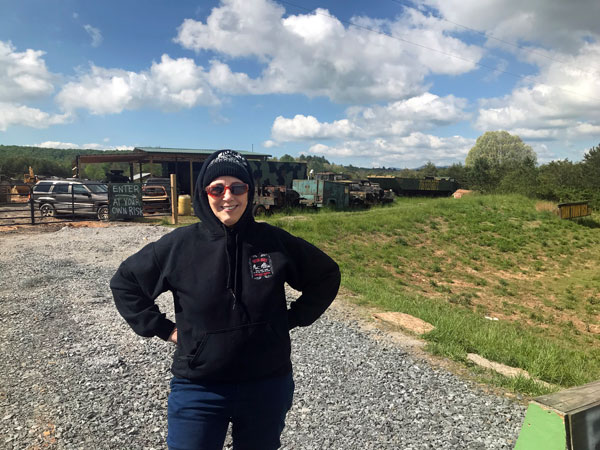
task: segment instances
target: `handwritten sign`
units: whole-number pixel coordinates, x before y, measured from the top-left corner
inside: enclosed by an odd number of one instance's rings
[[[141,184],[127,183],[123,184],[119,183],[112,183],[108,185],[109,195],[109,218],[112,219],[124,218],[143,217],[143,209],[141,188]]]

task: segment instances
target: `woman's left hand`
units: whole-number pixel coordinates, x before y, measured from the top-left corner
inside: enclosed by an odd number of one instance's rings
[[[171,334],[168,339],[168,341],[173,343],[176,344],[177,344],[177,328],[174,328],[173,332]]]

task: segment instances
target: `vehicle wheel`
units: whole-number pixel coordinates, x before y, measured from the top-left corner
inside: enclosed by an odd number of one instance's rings
[[[53,217],[56,215],[56,211],[53,205],[48,203],[47,203],[40,205],[40,212],[42,217]]]
[[[254,217],[262,216],[266,215],[267,210],[266,209],[263,205],[254,205],[253,209],[253,213]]]
[[[109,220],[109,213],[108,206],[104,205],[102,206],[100,206],[97,211],[97,216],[98,220],[105,221]]]

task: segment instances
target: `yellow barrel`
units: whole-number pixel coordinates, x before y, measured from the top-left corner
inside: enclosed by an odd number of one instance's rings
[[[178,215],[184,216],[188,216],[191,215],[191,199],[190,195],[180,195],[178,198]]]

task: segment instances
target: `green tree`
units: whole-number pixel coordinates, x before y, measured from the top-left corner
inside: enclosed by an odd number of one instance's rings
[[[279,158],[279,161],[282,162],[295,162],[295,158],[292,156],[288,154],[285,154]]]
[[[322,156],[314,156],[310,155],[306,156],[302,153],[298,159],[298,160],[303,161],[307,163],[307,172],[310,172],[311,169],[316,173],[327,171],[330,164],[326,158]]]
[[[538,184],[537,180],[538,170],[535,166],[528,165],[524,165],[506,173],[498,183],[497,192],[500,193],[516,193],[530,197],[535,197],[538,193]]]
[[[553,161],[541,166],[538,171],[537,182],[537,195],[541,198],[553,201],[570,201],[581,200],[584,195],[582,186],[583,184],[583,166],[579,163],[574,163],[566,159]]]
[[[586,187],[593,189],[600,189],[600,144],[599,146],[594,147],[584,154],[583,163],[583,167],[584,183]]]
[[[422,176],[429,176],[433,177],[437,176],[438,172],[438,170],[434,164],[430,161],[429,161],[419,170],[419,174]]]
[[[504,177],[510,173],[517,171],[517,173],[535,168],[538,159],[532,148],[524,143],[519,136],[512,135],[505,131],[491,131],[485,133],[478,138],[475,145],[469,152],[465,161],[465,166],[471,170],[471,179],[478,185],[478,189],[488,192],[495,191]],[[487,182],[484,177],[488,177]]]
[[[106,167],[109,164],[86,164],[83,168],[81,175],[84,178],[92,180],[104,180],[106,177]]]
[[[500,181],[496,170],[492,169],[491,164],[487,158],[479,158],[474,161],[473,165],[467,167],[467,176],[469,188],[485,193],[489,193],[496,189]]]
[[[468,180],[468,171],[461,163],[456,163],[444,169],[440,169],[438,173],[439,176],[448,177],[453,179],[457,181],[462,188],[469,189]]]

